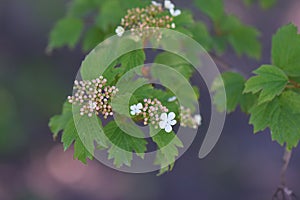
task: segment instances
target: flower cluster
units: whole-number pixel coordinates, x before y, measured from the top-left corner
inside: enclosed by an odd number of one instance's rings
[[[80,115],[88,115],[90,118],[94,114],[99,115],[100,113],[106,118],[109,116],[113,115],[112,108],[110,103],[112,98],[119,90],[114,86],[106,86],[107,80],[101,76],[99,78],[92,80],[83,81],[79,81],[75,80],[73,89],[74,89],[74,96],[68,96],[68,101],[73,104],[77,104],[81,106],[80,111]]]
[[[184,127],[190,127],[196,129],[199,125],[200,127],[201,123],[202,119],[200,114],[197,114],[193,116],[192,115],[191,109],[181,106],[180,119],[181,125]]]
[[[130,30],[132,34],[137,36],[146,38],[147,37],[155,35],[158,39],[161,39],[161,34],[157,30],[160,28],[173,28],[177,27],[173,21],[175,17],[181,14],[181,10],[176,10],[174,5],[171,1],[167,0],[164,3],[164,9],[161,3],[158,3],[152,0],[152,4],[144,8],[137,8],[129,9],[125,17],[121,19],[121,25],[116,28],[115,32],[120,38],[124,34],[125,30]],[[165,12],[165,8],[169,10],[169,12]],[[158,29],[152,29],[156,27]]]
[[[157,99],[144,99],[143,104],[139,103],[135,105],[130,106],[131,111],[130,114],[133,115],[139,116],[143,117],[144,125],[148,125],[149,124],[153,125],[156,130],[159,126],[161,129],[165,129],[166,132],[170,132],[173,130],[172,129],[171,125],[175,125],[176,124],[175,115],[172,111],[169,119],[167,113],[169,112],[168,108],[162,105],[162,103]]]

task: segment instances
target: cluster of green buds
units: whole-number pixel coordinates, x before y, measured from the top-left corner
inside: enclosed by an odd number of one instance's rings
[[[121,24],[116,29],[116,33],[120,38],[124,34],[125,30],[130,30],[132,34],[141,38],[146,38],[151,36],[155,36],[159,41],[162,37],[159,32],[159,28],[168,28],[168,29],[177,27],[173,21],[175,17],[181,14],[181,10],[174,10],[175,6],[169,1],[165,1],[164,6],[160,3],[153,1],[152,0],[152,4],[144,8],[137,8],[129,9],[126,15],[121,20]]]
[[[106,86],[107,80],[101,75],[98,79],[80,81],[76,80],[75,79],[73,88],[74,92],[73,96],[68,96],[69,103],[76,104],[81,106],[80,111],[80,115],[86,115],[90,117],[94,114],[98,115],[101,113],[105,119],[106,118],[113,115],[112,107],[111,104],[111,100],[119,90],[114,86]]]

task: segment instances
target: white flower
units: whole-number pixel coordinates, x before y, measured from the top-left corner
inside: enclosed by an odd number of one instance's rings
[[[178,98],[175,96],[171,96],[173,97],[168,98],[168,102],[172,102],[176,100]]]
[[[170,9],[170,14],[174,17],[179,16],[181,14],[181,10],[177,9],[178,10]]]
[[[141,113],[141,110],[143,107],[141,103],[136,104],[135,106],[135,104],[131,106],[130,105],[131,113],[130,111],[131,115],[135,115]]]
[[[97,103],[92,101],[89,101],[89,107],[92,111],[93,110],[97,107]]]
[[[175,8],[175,5],[169,0],[165,0],[164,2],[164,6],[165,8],[170,10]]]
[[[155,1],[152,1],[152,5],[157,6],[157,7],[162,6],[162,4]]]
[[[118,26],[115,31],[118,36],[121,37],[124,33],[125,31],[123,27],[122,26]]]
[[[200,114],[198,114],[194,116],[194,119],[196,123],[198,126],[201,125],[202,118]]]
[[[171,28],[175,29],[176,27],[175,23],[172,23],[171,26]]]
[[[178,122],[174,119],[175,117],[176,116],[174,112],[170,112],[169,114],[165,113],[162,113],[160,117],[161,121],[159,122],[159,126],[160,128],[165,130],[168,133],[172,131],[172,126],[176,124]]]

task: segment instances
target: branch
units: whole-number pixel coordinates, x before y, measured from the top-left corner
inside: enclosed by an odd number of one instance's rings
[[[293,191],[289,189],[286,185],[286,172],[291,158],[292,152],[292,151],[285,149],[284,155],[283,158],[283,165],[281,171],[280,185],[279,185],[272,198],[272,200],[290,200],[297,199],[297,198]]]
[[[286,173],[291,157],[292,153],[293,152],[286,149],[284,153],[283,159],[283,163],[284,163],[282,167],[281,174],[281,184],[282,186],[286,186]]]

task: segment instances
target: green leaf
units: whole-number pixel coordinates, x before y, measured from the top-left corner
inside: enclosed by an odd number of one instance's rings
[[[70,17],[59,20],[53,29],[50,34],[50,39],[49,44],[47,48],[47,51],[51,52],[53,48],[58,48],[62,47],[66,45],[70,48],[74,48],[80,37],[83,28],[83,24],[82,20],[75,18],[71,18]]]
[[[152,127],[150,127],[150,135],[152,136],[152,140],[157,144],[157,153],[156,158],[154,162],[154,164],[162,166],[161,167],[161,169],[158,175],[160,175],[165,172],[172,170],[174,163],[179,152],[178,149],[183,147],[183,145],[181,141],[176,135],[174,132],[168,133],[167,133],[163,130],[159,131],[156,135],[153,136],[154,131],[156,134],[156,130]]]
[[[61,142],[62,142],[64,147],[64,151],[66,151],[76,139],[78,137],[77,135],[77,131],[75,127],[74,120],[70,119],[68,123],[66,125],[64,129],[64,131],[62,135]]]
[[[134,151],[138,155],[143,158],[144,154],[144,153],[147,149],[146,146],[147,142],[145,139],[141,138],[134,137],[128,134],[139,134],[140,137],[143,136],[143,132],[139,129],[135,127],[130,126],[130,124],[123,124],[123,128],[121,129],[115,121],[111,121],[104,127],[104,131],[106,135],[109,139],[111,143],[111,146],[108,151],[109,155],[108,158],[110,159],[114,159],[114,164],[116,167],[120,167],[124,164],[128,166],[132,165],[131,164],[133,153]],[[134,131],[134,133],[127,133],[123,131],[124,129]]]
[[[286,86],[288,82],[288,78],[282,70],[277,67],[269,65],[264,65],[262,66],[253,72],[258,75],[253,77],[252,77],[246,82],[244,92],[246,93],[253,92],[251,93],[256,93],[260,92],[258,103],[262,103],[270,101],[282,93]]]
[[[205,24],[201,22],[195,22],[193,26],[192,28],[191,26],[191,30],[193,34],[194,39],[199,43],[202,45],[205,50],[210,51],[212,47],[212,39]]]
[[[257,132],[266,128],[269,127],[271,131],[272,139],[277,141],[278,143],[282,145],[286,144],[289,149],[296,147],[300,139],[300,126],[299,122],[300,118],[300,112],[299,107],[300,95],[292,91],[285,91],[278,97],[274,98],[271,102],[267,102],[260,104],[255,105],[250,111],[251,115],[250,119],[250,123],[254,125],[254,132]]]
[[[297,28],[294,24],[290,24],[285,26],[284,26],[278,30],[276,34],[273,36],[272,43],[272,56],[273,64],[282,69],[291,77],[300,76],[300,37],[297,33]]]
[[[279,105],[277,106],[277,110],[274,112],[270,126],[272,135],[272,139],[277,141],[278,143],[282,145],[286,143],[288,149],[292,149],[292,148],[297,146],[300,139],[300,114],[299,110],[295,111],[295,109],[292,105],[296,104],[299,109],[299,104],[300,95],[292,92],[285,92],[279,99]]]
[[[82,142],[78,137],[75,141],[74,146],[74,156],[75,160],[76,158],[81,161],[81,162],[85,164],[87,163],[87,159],[93,160],[93,156],[85,147]]]
[[[259,4],[263,9],[267,9],[272,7],[277,1],[278,0],[242,0],[244,1],[246,5],[248,5],[252,4],[256,2],[259,2]]]
[[[74,1],[70,2],[69,8],[67,12],[67,15],[71,17],[83,17],[90,13],[91,12],[97,9],[97,5],[94,0],[72,0]]]
[[[185,78],[190,79],[194,71],[194,69],[186,60],[179,56],[175,54],[168,52],[163,52],[159,54],[155,57],[154,63],[156,63],[164,65],[171,67],[184,76]],[[156,73],[153,71],[152,69],[152,73]]]
[[[273,5],[278,1],[276,0],[260,0],[260,4],[262,8],[267,9],[273,7],[271,6],[275,6]]]
[[[221,35],[224,34],[229,43],[233,48],[238,55],[246,54],[248,56],[252,58],[259,59],[261,55],[261,45],[259,41],[257,39],[260,34],[257,29],[253,27],[245,25],[235,16],[231,15],[227,16],[225,16],[221,22],[218,28],[220,29]]]
[[[271,119],[278,106],[278,100],[276,97],[274,100],[270,102],[266,102],[261,104],[257,104],[252,107],[249,112],[250,112],[251,116],[250,117],[249,123],[253,125],[254,127],[254,133],[256,133],[265,129],[268,127],[271,121]]]
[[[88,162],[85,160],[88,158],[92,160],[93,158],[92,154],[90,153],[82,143],[82,142],[78,135],[77,130],[74,123],[72,111],[72,106],[70,103],[66,102],[63,107],[63,111],[61,115],[57,115],[53,117],[50,119],[49,126],[55,138],[56,138],[59,132],[62,131],[61,143],[62,141],[64,148],[64,150],[67,150],[74,142],[74,158],[76,158],[82,162],[84,163]]]
[[[193,16],[191,12],[187,10],[183,10],[181,14],[181,15],[178,16],[174,18],[174,22],[176,25],[176,27],[188,27],[192,26],[195,22],[194,21]]]
[[[195,0],[196,6],[204,13],[210,17],[213,21],[217,21],[221,19],[223,17],[224,13],[224,7],[223,0]]]
[[[242,96],[240,100],[240,104],[241,110],[247,114],[249,114],[250,109],[254,106],[257,101],[258,98],[257,95],[255,95],[251,93],[246,93],[248,94],[242,94]]]
[[[56,138],[59,132],[64,129],[72,117],[72,107],[70,103],[66,102],[65,102],[63,106],[63,110],[61,115],[56,115],[51,118],[49,122],[49,126],[52,133],[53,133],[53,137]]]
[[[82,47],[85,52],[92,50],[95,47],[101,42],[104,40],[104,34],[100,29],[96,27],[93,27],[89,29],[85,35],[83,41],[83,47]]]
[[[108,29],[111,27],[115,27],[120,23],[121,19],[126,13],[126,9],[124,9],[120,6],[120,2],[117,0],[108,0],[110,1],[105,1],[100,8],[99,13],[99,14],[96,18],[96,24],[104,31],[110,30]]]
[[[227,112],[231,112],[234,111],[240,102],[242,97],[243,97],[242,90],[243,92],[245,80],[243,76],[239,75],[238,73],[230,72],[226,72],[222,74],[222,78],[224,83],[226,94],[225,93],[224,95],[224,90],[222,89],[222,85],[223,85],[220,78],[215,79],[211,89],[215,94],[214,95],[213,102],[217,107],[217,109],[221,112],[225,111],[225,104],[227,108]],[[224,102],[222,97],[224,96],[226,95],[226,102]]]
[[[146,60],[146,56],[144,50],[140,49],[141,50],[135,50],[128,53],[127,53],[120,58],[120,62],[123,68],[127,70],[125,71],[129,71],[129,70],[139,66],[143,65],[145,60]]]

